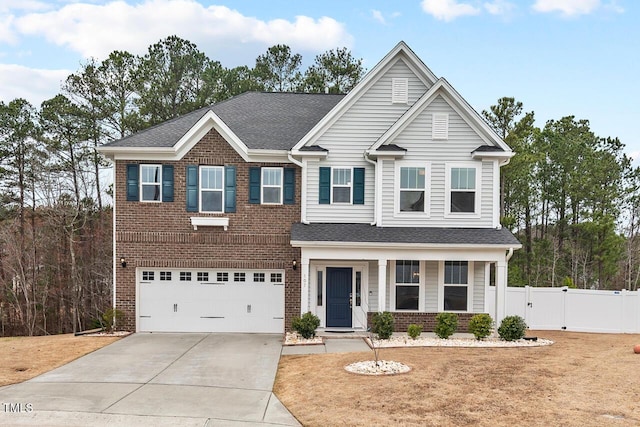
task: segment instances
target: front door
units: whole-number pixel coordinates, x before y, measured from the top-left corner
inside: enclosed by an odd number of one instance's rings
[[[326,327],[352,327],[351,297],[352,287],[352,268],[328,268],[326,270],[326,290],[327,296]]]

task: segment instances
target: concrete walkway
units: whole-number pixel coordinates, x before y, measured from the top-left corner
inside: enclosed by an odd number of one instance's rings
[[[305,345],[283,346],[282,351],[282,355],[335,353],[356,352],[364,352],[371,351],[371,349],[364,341],[362,337],[328,338],[324,336],[324,343],[322,344]]]
[[[52,371],[25,382],[0,388],[0,425],[97,426],[221,426],[300,425],[271,392],[281,351],[281,335],[249,334],[195,334],[134,334]]]

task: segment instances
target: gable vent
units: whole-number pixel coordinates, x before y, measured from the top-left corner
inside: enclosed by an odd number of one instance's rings
[[[448,139],[448,131],[449,115],[446,113],[433,113],[432,132],[432,139]]]
[[[408,78],[392,78],[392,103],[399,103],[408,104]]]

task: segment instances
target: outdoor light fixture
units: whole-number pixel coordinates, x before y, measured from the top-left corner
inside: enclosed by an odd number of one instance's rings
[[[124,269],[127,265],[125,257],[121,257],[120,260],[121,265]]]
[[[297,261],[294,259],[292,262],[292,269],[295,270],[297,269]]]

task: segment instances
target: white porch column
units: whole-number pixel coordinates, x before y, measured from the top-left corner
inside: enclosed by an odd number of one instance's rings
[[[309,288],[310,290],[309,281],[309,260],[303,258],[301,264],[301,315],[309,311],[310,311],[309,303],[310,301],[309,294],[310,296]]]
[[[386,310],[386,288],[387,266],[388,259],[379,259],[378,262],[378,312],[382,312]]]
[[[496,328],[499,327],[501,322],[506,315],[507,279],[507,261],[505,260],[496,262],[496,274],[495,283],[496,287],[495,300],[495,313],[494,317]]]

